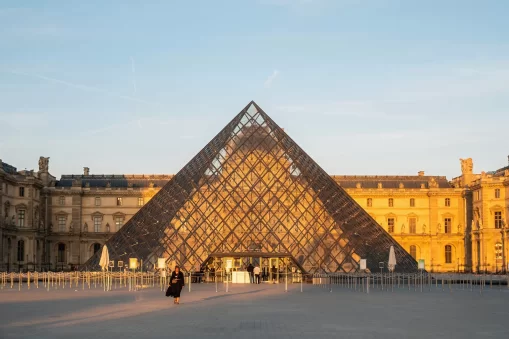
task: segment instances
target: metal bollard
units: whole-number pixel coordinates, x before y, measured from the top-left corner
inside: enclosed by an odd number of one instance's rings
[[[286,271],[285,278],[285,292],[288,292],[288,274]]]

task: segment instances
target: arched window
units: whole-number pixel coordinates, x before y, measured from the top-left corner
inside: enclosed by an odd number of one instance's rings
[[[450,245],[446,245],[445,248],[445,263],[447,264],[451,264],[452,262],[452,246]]]
[[[93,252],[94,254],[100,250],[101,249],[101,245],[99,243],[95,243],[93,246]]]
[[[417,259],[417,249],[415,245],[411,245],[410,248],[410,254],[416,261]]]
[[[25,253],[24,246],[24,240],[19,240],[17,243],[17,261],[19,262],[23,262],[24,260],[24,251]]]
[[[61,243],[59,243],[58,246],[58,253],[57,258],[58,262],[65,262],[66,256],[65,254],[66,248],[65,244]]]

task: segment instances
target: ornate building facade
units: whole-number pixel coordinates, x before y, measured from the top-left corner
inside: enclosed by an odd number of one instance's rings
[[[461,159],[461,176],[448,181],[445,177],[428,176],[421,172],[414,176],[331,176],[361,206],[416,259],[424,259],[426,270],[438,272],[465,271],[481,271],[498,272],[507,267],[509,233],[507,229],[509,208],[509,166],[490,172],[474,173],[472,159]],[[93,175],[85,166],[83,174],[62,176],[58,180],[49,173],[49,158],[40,157],[38,171],[19,171],[14,167],[0,160],[0,271],[73,269],[86,261],[147,202],[171,179],[173,175]]]

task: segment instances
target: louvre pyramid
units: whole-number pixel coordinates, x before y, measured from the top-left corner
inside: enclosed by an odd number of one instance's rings
[[[107,242],[111,260],[127,261],[131,257],[141,259],[145,269],[151,268],[160,256],[179,265],[186,271],[203,264],[212,256],[255,252],[267,255],[286,255],[305,272],[349,272],[358,270],[361,257],[367,259],[367,267],[372,271],[378,271],[379,262],[387,262],[390,245],[394,245],[397,259],[396,271],[404,272],[415,271],[418,263],[378,224],[254,102],[251,102],[188,163],[144,206],[117,232]],[[81,269],[99,270],[100,250]]]

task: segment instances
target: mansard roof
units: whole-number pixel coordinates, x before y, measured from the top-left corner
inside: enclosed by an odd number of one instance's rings
[[[139,175],[127,174],[123,174],[107,175],[101,174],[99,175],[62,175],[60,179],[56,183],[55,187],[72,187],[74,182],[78,182],[81,187],[102,188],[110,187],[115,188],[125,188],[132,187],[134,188],[163,187],[174,175],[153,175],[143,174]]]
[[[4,162],[0,162],[1,168],[6,173],[14,175],[17,174],[17,168]]]
[[[127,188],[131,182],[133,188],[149,188],[153,183],[153,187],[163,187],[174,175],[149,175],[145,174],[133,175],[128,174],[106,175],[101,174],[97,175],[62,175],[61,179],[56,183],[56,187],[71,187],[74,180],[81,180],[81,187],[86,187],[88,182],[90,188],[106,188],[109,182],[111,188]],[[378,188],[378,183],[382,183],[383,189],[397,189],[402,182],[405,188],[421,188],[422,183],[426,189],[430,188],[429,183],[433,177],[439,188],[454,188],[444,176],[402,176],[394,175],[390,176],[378,175],[332,175],[333,179],[344,188],[355,188],[359,182],[364,189]]]
[[[444,176],[406,176],[390,175],[386,176],[382,175],[332,175],[333,179],[344,188],[356,188],[357,184],[360,183],[362,188],[372,188],[376,189],[378,187],[378,183],[381,183],[384,189],[398,189],[401,182],[405,188],[421,188],[422,183],[426,189],[430,188],[430,183],[433,178],[439,188],[454,188]]]

